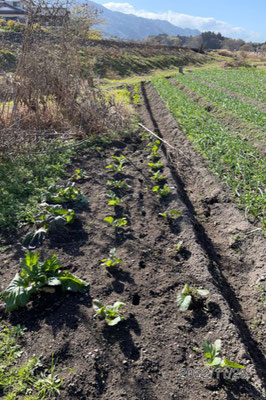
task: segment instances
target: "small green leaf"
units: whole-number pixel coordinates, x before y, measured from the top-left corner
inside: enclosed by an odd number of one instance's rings
[[[190,305],[192,300],[192,296],[184,293],[180,293],[177,298],[178,307],[180,311],[187,311]]]
[[[208,296],[210,292],[208,291],[210,290],[204,289],[197,289],[197,292],[200,296],[204,297]]]
[[[108,325],[111,326],[117,325],[123,318],[122,316],[119,316],[113,319],[107,318],[105,320]]]
[[[222,363],[224,367],[225,366],[233,368],[242,369],[246,368],[244,366],[231,361],[225,358],[224,358]]]

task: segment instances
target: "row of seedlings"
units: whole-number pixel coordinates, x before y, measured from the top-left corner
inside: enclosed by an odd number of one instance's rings
[[[106,166],[106,168],[112,175],[112,179],[107,181],[107,185],[108,189],[107,194],[109,207],[113,207],[113,214],[104,218],[104,221],[113,227],[116,238],[123,234],[123,230],[128,224],[128,219],[123,214],[123,209],[122,205],[123,201],[123,195],[131,188],[122,178],[124,169],[125,171],[127,159],[124,155],[118,156],[112,155],[112,163]],[[121,312],[122,307],[126,304],[120,301],[115,301],[113,305],[104,305],[97,299],[93,299],[93,307],[97,315],[102,319],[110,326],[116,325],[125,318],[124,317]],[[101,260],[103,266],[110,272],[120,267],[123,261],[116,256],[116,248],[111,248],[107,257]]]
[[[88,200],[79,189],[75,187],[75,181],[83,179],[83,172],[77,169],[66,186],[58,185],[50,186],[45,195],[43,203],[39,204],[39,213],[32,218],[34,228],[26,234],[22,241],[22,246],[25,251],[25,256],[20,262],[20,270],[12,280],[1,295],[5,302],[7,311],[11,312],[25,306],[29,302],[33,295],[41,291],[47,291],[49,286],[49,292],[54,292],[58,287],[63,291],[69,291],[83,293],[88,290],[89,284],[66,270],[62,270],[62,265],[55,254],[43,261],[40,260],[40,253],[32,251],[41,246],[46,238],[54,234],[59,235],[64,235],[68,230],[68,225],[72,225],[76,217],[76,212],[87,208],[88,204]]]
[[[170,188],[167,184],[167,177],[163,173],[164,166],[160,159],[159,153],[158,153],[161,141],[157,139],[155,140],[151,140],[147,145],[150,151],[148,165],[150,168],[150,178],[154,184],[152,191],[160,196],[161,199],[165,199],[170,193]],[[203,341],[203,353],[205,357],[206,365],[214,370],[214,377],[221,377],[217,369],[227,367],[238,369],[243,369],[244,366],[231,361],[224,357],[220,357],[222,341],[218,338],[213,344],[206,340]],[[182,313],[192,309],[197,310],[204,308],[208,311],[204,301],[209,295],[209,290],[193,287],[186,284],[177,297],[177,304],[178,308]],[[165,218],[169,225],[173,223],[175,219],[182,215],[177,209],[170,209],[158,214],[164,218]],[[181,240],[176,247],[177,252],[181,251],[183,244]],[[144,139],[150,136],[144,132],[143,139]],[[194,348],[195,351],[202,351],[200,348]]]

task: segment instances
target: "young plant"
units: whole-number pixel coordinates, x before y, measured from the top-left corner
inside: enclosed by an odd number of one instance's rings
[[[49,205],[46,203],[41,204],[42,210],[35,218],[35,225],[39,228],[34,231],[28,232],[24,238],[22,243],[23,247],[29,249],[33,249],[40,246],[43,243],[49,231],[53,233],[58,231],[62,231],[65,227],[65,225],[70,224],[75,220],[75,214],[74,210],[69,209],[65,209],[60,205]]]
[[[161,174],[160,171],[156,171],[158,172],[155,172],[151,178],[152,181],[158,182],[162,182],[167,180],[167,177]]]
[[[80,169],[76,169],[74,174],[71,176],[70,180],[74,181],[78,181],[84,179],[86,176],[84,171]]]
[[[61,204],[70,202],[74,204],[76,209],[83,209],[87,208],[88,204],[88,202],[87,198],[83,195],[81,191],[75,187],[75,182],[71,182],[73,183],[68,183],[65,187],[58,185],[51,186],[49,187],[47,192],[46,193],[46,201],[53,204],[57,203]]]
[[[174,209],[170,209],[172,210],[166,211],[163,213],[159,213],[159,217],[160,216],[164,217],[169,223],[173,218],[180,216],[182,216],[182,213]]]
[[[212,344],[206,340],[203,341],[203,347],[204,355],[207,361],[206,360],[206,365],[213,369],[220,368],[229,367],[238,369],[242,369],[246,368],[244,366],[231,361],[226,358],[222,358],[220,357],[221,347],[221,341],[222,340],[218,339]]]
[[[125,182],[121,180],[110,180],[108,181],[107,182],[107,186],[109,186],[113,189],[129,190],[132,187]]]
[[[170,188],[165,184],[162,188],[158,185],[153,187],[152,191],[159,194],[161,197],[165,197],[169,194],[170,190]]]
[[[155,163],[154,162],[148,163],[148,165],[151,169],[153,171],[159,171],[163,169],[163,163],[160,161],[159,161]]]
[[[114,268],[120,266],[123,262],[124,261],[116,257],[116,248],[112,248],[109,253],[109,257],[101,260],[102,262],[102,264],[101,265],[106,267],[109,268]]]
[[[161,141],[157,140],[153,143],[150,143],[146,146],[149,147],[151,149],[151,153],[150,158],[153,158],[151,159],[155,160],[159,158],[158,152],[160,144],[160,142]]]
[[[209,291],[205,289],[200,289],[188,287],[190,286],[186,284],[179,295],[177,297],[177,301],[178,307],[180,311],[186,311],[190,308],[188,307],[195,305],[196,302],[200,299],[208,296],[209,295]]]
[[[127,225],[128,223],[127,219],[123,217],[124,218],[116,219],[113,217],[107,217],[103,219],[105,220],[104,221],[108,222],[112,227],[116,228],[120,228]]]
[[[113,156],[112,157],[114,161],[114,163],[106,166],[106,169],[109,169],[115,172],[119,172],[123,171],[125,167],[126,157],[122,155],[121,157]]]
[[[120,310],[125,304],[119,301],[117,301],[112,305],[110,305],[104,306],[99,300],[95,299],[93,301],[93,307],[96,313],[95,315],[98,315],[101,319],[105,319],[106,323],[110,326],[113,326],[117,324],[125,318],[120,314]]]
[[[121,204],[122,200],[117,196],[116,195],[113,191],[109,190],[111,191],[108,191],[107,195],[110,199],[108,203],[108,205],[113,206],[119,206]]]
[[[60,286],[63,291],[71,291],[83,293],[88,289],[89,284],[67,271],[61,271],[62,266],[55,254],[43,262],[39,262],[39,253],[35,253],[27,252],[25,257],[21,262],[21,271],[15,275],[15,276],[3,293],[4,299],[6,303],[6,308],[8,312],[13,311],[20,307],[24,307],[29,301],[32,295],[39,291],[41,288],[48,287],[54,288]]]
[[[181,239],[177,244],[176,246],[175,244],[175,250],[177,254],[179,254],[183,248],[183,242]]]

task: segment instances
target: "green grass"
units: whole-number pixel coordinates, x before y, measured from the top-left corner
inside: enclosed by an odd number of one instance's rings
[[[266,165],[265,161],[255,148],[243,141],[239,136],[222,125],[202,107],[197,104],[168,81],[165,79],[153,80],[153,84],[168,107],[177,120],[184,133],[188,134],[188,139],[192,141],[196,147],[209,161],[210,165],[215,173],[219,175],[223,180],[232,190],[239,206],[244,209],[247,215],[252,216],[261,221],[265,229],[265,206],[266,200],[264,191],[266,183],[266,178],[265,173]]]
[[[257,100],[266,103],[266,75],[252,70],[242,69],[244,70],[232,70],[228,71],[218,70],[207,71],[203,70],[199,71],[194,71],[192,76],[203,80],[207,82],[213,83],[221,87],[221,88],[225,88],[245,96],[245,97]]]
[[[14,156],[4,156],[0,157],[0,232],[8,230],[16,229],[20,223],[31,220],[32,216],[36,213],[36,205],[42,200],[42,196],[47,187],[55,183],[58,179],[64,175],[66,165],[70,162],[70,158],[73,153],[72,147],[61,149],[53,150],[54,145],[49,147],[47,144],[39,147],[37,151],[47,150],[51,151],[40,155],[32,153]]]
[[[189,75],[176,76],[176,79],[190,89],[206,99],[212,102],[219,107],[234,114],[239,117],[243,120],[248,122],[261,129],[266,129],[266,114],[255,106],[247,103],[235,97],[229,96],[222,89],[215,89],[210,87],[205,84],[193,79],[193,74]]]
[[[55,364],[53,358],[51,364],[50,369],[40,372],[42,365],[39,358],[36,356],[26,361],[21,362],[21,358],[23,357],[23,349],[21,343],[21,338],[24,334],[24,330],[21,326],[9,327],[5,325],[0,325],[0,397],[6,400],[15,400],[19,399],[32,400],[42,400],[51,399],[59,395],[62,382],[58,377],[55,368]]]

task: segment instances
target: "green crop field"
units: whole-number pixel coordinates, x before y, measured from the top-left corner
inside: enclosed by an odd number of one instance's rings
[[[238,87],[238,93],[257,93],[257,87],[261,87],[259,93],[264,94],[266,87],[266,75],[257,72],[239,71],[207,71],[201,70],[189,74],[176,76],[175,80],[183,85],[180,89],[173,82],[166,79],[155,79],[152,83],[188,138],[194,143],[196,147],[208,160],[213,171],[220,176],[233,192],[239,207],[245,210],[246,215],[253,215],[256,219],[260,219],[265,228],[265,210],[266,166],[265,159],[259,151],[238,132],[232,127],[224,125],[217,119],[215,115],[193,98],[193,93],[195,93],[218,108],[222,108],[236,116],[242,121],[246,121],[261,131],[265,133],[266,121],[266,113],[255,106],[226,93],[223,86],[233,89],[240,83]],[[206,84],[215,83],[221,85],[219,90]],[[183,90],[184,86],[191,92],[191,96]],[[203,79],[206,83],[200,82],[198,78]],[[247,89],[244,85],[248,82]],[[223,85],[224,80],[227,84]]]

